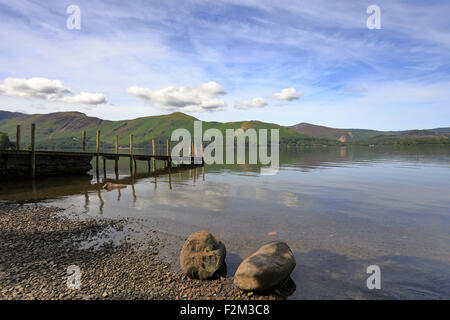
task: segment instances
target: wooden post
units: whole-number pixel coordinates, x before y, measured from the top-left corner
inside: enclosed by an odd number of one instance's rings
[[[101,131],[97,130],[96,135],[96,172],[98,177],[99,167],[99,161],[100,143],[100,132]]]
[[[202,165],[204,165],[204,149],[203,140],[201,143],[201,149],[202,161]]]
[[[119,145],[118,138],[119,138],[116,134],[115,139],[115,153],[118,154],[119,152]],[[115,171],[117,177],[118,171],[118,156],[116,156],[115,161]]]
[[[134,173],[133,172],[133,135],[130,135],[130,174]]]
[[[170,157],[170,142],[168,138],[166,141],[166,154],[168,158],[167,159],[167,167],[170,167],[171,166]]]
[[[86,152],[86,132],[84,129],[82,132],[82,152]]]
[[[97,130],[96,135],[96,153],[98,154],[100,151],[100,132],[101,131]]]
[[[106,159],[104,155],[103,157],[103,170],[105,180],[107,176],[106,163]]]
[[[35,178],[36,172],[36,167],[35,148],[35,129],[36,127],[34,123],[31,126],[31,177],[34,178]]]
[[[155,155],[155,142],[153,138],[152,141],[152,154]],[[153,170],[156,170],[155,164],[155,160],[153,157]]]
[[[194,147],[194,143],[192,140],[191,144],[192,148],[191,146],[191,164],[194,165],[194,158],[195,152]]]
[[[20,140],[21,136],[20,135],[20,130],[21,126],[19,125],[17,125],[16,132],[16,150],[20,150]]]

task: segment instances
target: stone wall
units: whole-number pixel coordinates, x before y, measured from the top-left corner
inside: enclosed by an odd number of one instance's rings
[[[36,154],[36,176],[70,175],[75,174],[83,174],[92,169],[91,161],[93,157],[89,155],[83,156],[59,155],[40,155]],[[22,177],[31,176],[31,160],[30,155],[8,155],[4,154],[0,156],[0,176]]]

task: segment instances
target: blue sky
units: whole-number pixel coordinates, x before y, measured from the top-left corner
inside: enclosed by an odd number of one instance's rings
[[[271,1],[258,0],[222,1],[48,1],[0,0],[0,109],[33,113],[75,110],[106,119],[123,119],[167,113],[178,110],[205,120],[225,121],[258,120],[288,125],[304,122],[343,128],[367,128],[389,130],[450,126],[450,1],[347,0]],[[366,26],[367,6],[377,4],[381,11],[381,30],[369,30]],[[66,27],[67,7],[71,5],[78,5],[81,11],[81,30],[71,30]]]

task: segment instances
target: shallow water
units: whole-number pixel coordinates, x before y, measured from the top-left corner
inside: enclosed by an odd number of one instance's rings
[[[97,178],[92,176],[40,179],[33,183],[26,181],[8,181],[1,183],[0,200],[36,201],[64,207],[82,216],[122,217],[139,218],[139,223],[182,238],[199,229],[209,230],[226,244],[228,275],[232,276],[240,261],[266,242],[273,240],[287,241],[296,256],[297,264],[292,276],[297,288],[290,298],[297,299],[346,299],[369,298],[450,299],[450,151],[449,147],[391,148],[326,148],[295,150],[282,150],[278,175],[261,176],[259,166],[245,165],[208,166],[189,170],[161,169],[149,173],[145,162],[138,166],[138,174],[133,177],[129,175],[129,163],[125,160],[120,163],[120,182],[129,185],[126,189],[107,191],[100,188],[104,181],[116,181],[112,162],[108,162],[107,175]],[[368,265],[378,265],[381,270],[381,290],[368,290],[366,284]]]

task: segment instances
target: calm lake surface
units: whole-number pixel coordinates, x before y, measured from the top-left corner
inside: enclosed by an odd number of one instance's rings
[[[113,162],[109,160],[106,180],[101,169],[99,180],[94,176],[41,179],[33,184],[27,181],[2,182],[0,200],[34,201],[63,207],[81,216],[128,217],[170,235],[183,239],[193,232],[202,229],[212,232],[226,244],[228,276],[232,276],[240,262],[264,243],[274,240],[287,241],[298,261],[292,276],[297,290],[291,295],[292,299],[400,298],[423,299],[450,299],[450,147],[397,148],[379,147],[372,148],[360,147],[355,148],[320,148],[296,150],[281,150],[279,174],[261,177],[259,166],[243,165],[208,166],[186,170],[159,170],[155,173],[148,173],[147,163],[138,164],[138,175],[130,177],[128,160],[121,161],[119,181],[128,185],[127,189],[108,191],[99,188],[104,181],[117,181],[113,169]],[[368,290],[366,285],[368,265],[378,265],[381,269],[381,290]]]

